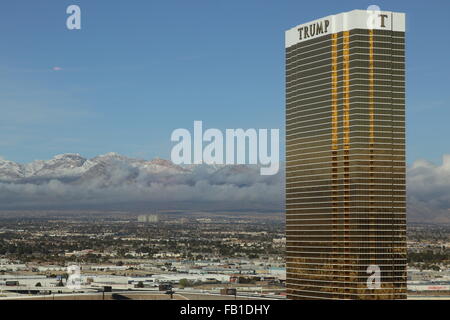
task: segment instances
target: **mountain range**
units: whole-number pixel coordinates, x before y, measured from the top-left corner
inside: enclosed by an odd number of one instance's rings
[[[116,153],[108,153],[91,159],[87,159],[78,154],[64,154],[58,155],[50,160],[37,160],[27,164],[21,164],[6,160],[0,158],[0,181],[14,182],[18,182],[36,179],[81,179],[90,177],[92,178],[100,175],[107,176],[108,168],[122,164],[126,164],[137,169],[157,173],[163,172],[180,173],[185,173],[187,170],[170,162],[171,161],[160,159],[155,159],[151,161],[129,158]]]
[[[278,175],[268,176],[260,175],[259,167],[246,165],[175,165],[171,161],[159,158],[148,160],[131,158],[115,153],[109,153],[88,159],[78,154],[64,154],[58,155],[49,160],[38,160],[24,165],[0,158],[0,210],[35,209],[100,209],[104,210],[117,209],[140,209],[233,210],[262,210],[278,212],[284,210],[284,171],[282,166]],[[417,161],[407,169],[408,187],[407,209],[409,222],[450,223],[450,155],[445,155],[441,166],[422,160]]]
[[[271,176],[261,176],[257,166],[238,165],[234,166],[220,165],[194,165],[178,166],[168,160],[160,159],[147,160],[131,158],[115,153],[108,153],[89,159],[85,158],[78,154],[64,154],[58,155],[49,160],[38,160],[24,165],[0,158],[0,209],[84,208],[91,207],[104,209],[115,208],[125,209],[142,208],[190,208],[241,210],[251,209],[268,210],[282,210],[283,174]]]

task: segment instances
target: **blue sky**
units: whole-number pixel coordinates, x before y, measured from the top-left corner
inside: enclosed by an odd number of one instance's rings
[[[157,156],[168,158],[173,145],[170,141],[171,132],[177,128],[192,128],[194,120],[203,120],[204,126],[218,128],[284,128],[284,31],[298,24],[326,15],[357,9],[364,9],[373,3],[386,10],[407,12],[407,87],[408,163],[423,158],[439,163],[443,154],[449,154],[450,120],[449,55],[450,49],[448,16],[450,7],[449,1],[260,1],[250,0],[242,1],[167,1],[45,0],[35,1],[15,0],[2,3],[0,14],[2,49],[0,55],[0,155],[9,160],[27,162],[37,159],[48,159],[59,153],[77,153],[90,157],[112,151],[133,157],[152,158]],[[82,31],[69,31],[66,27],[66,8],[72,4],[80,5],[82,12]]]

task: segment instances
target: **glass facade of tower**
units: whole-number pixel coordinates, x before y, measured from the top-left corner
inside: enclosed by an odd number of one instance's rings
[[[405,177],[405,31],[362,28],[342,28],[343,31],[333,32],[332,20],[329,33],[300,41],[286,47],[286,171],[287,295],[292,299],[406,299],[406,202]],[[378,269],[380,277],[378,283],[373,277]]]

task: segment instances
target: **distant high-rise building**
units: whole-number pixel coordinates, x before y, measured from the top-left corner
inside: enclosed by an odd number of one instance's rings
[[[406,212],[405,169],[405,14],[396,12],[355,10],[320,19],[286,30],[286,171],[287,295],[292,299],[406,299]]]
[[[159,216],[155,214],[151,214],[149,215],[139,215],[138,218],[138,222],[149,223],[158,223],[159,221]]]

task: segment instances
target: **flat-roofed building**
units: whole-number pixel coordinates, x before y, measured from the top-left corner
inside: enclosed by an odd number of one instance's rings
[[[287,294],[290,299],[406,299],[405,109],[405,14],[395,12],[355,10],[319,19],[286,31],[286,206]]]

